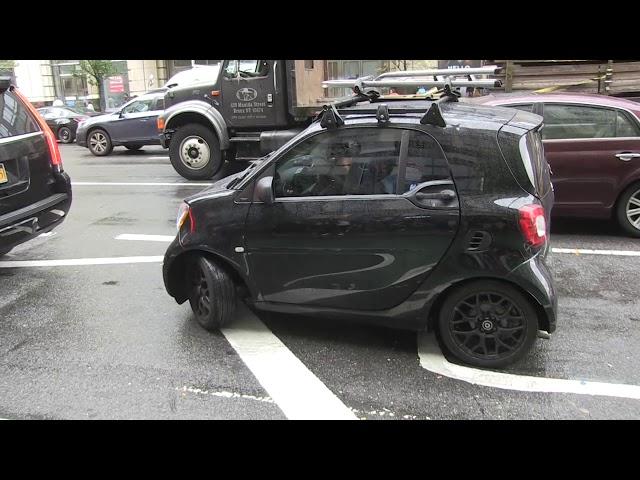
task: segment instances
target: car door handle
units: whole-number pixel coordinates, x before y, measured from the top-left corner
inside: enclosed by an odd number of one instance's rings
[[[616,154],[615,156],[621,160],[624,161],[629,161],[634,158],[640,158],[640,153],[625,152],[625,153]]]
[[[426,193],[420,192],[416,193],[416,199],[420,201],[425,200],[439,200],[450,201],[456,199],[456,193],[452,190],[445,190],[438,192]]]

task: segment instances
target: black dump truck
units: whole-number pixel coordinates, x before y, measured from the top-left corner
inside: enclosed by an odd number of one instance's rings
[[[165,112],[157,119],[162,146],[168,148],[172,165],[185,178],[195,180],[210,179],[219,171],[225,160],[249,160],[259,158],[276,149],[304,129],[321,110],[322,106],[324,71],[320,61],[310,62],[291,60],[223,60],[216,82],[203,82],[170,89],[165,96]]]
[[[259,158],[279,148],[307,127],[326,107],[323,85],[353,88],[354,93],[363,95],[371,89],[383,91],[397,87],[420,93],[426,87],[433,87],[432,91],[424,91],[427,96],[447,83],[454,88],[471,86],[494,88],[498,82],[490,79],[478,80],[471,75],[493,74],[496,67],[465,69],[463,73],[440,69],[408,72],[386,72],[374,78],[368,77],[352,80],[337,80],[325,81],[323,61],[293,60],[222,60],[217,79],[172,88],[165,95],[165,110],[157,119],[162,146],[169,149],[171,163],[179,174],[190,180],[204,180],[212,178],[221,168],[225,160],[250,160]],[[352,102],[353,96],[337,100],[335,105]],[[455,80],[452,75],[465,76],[465,80]]]

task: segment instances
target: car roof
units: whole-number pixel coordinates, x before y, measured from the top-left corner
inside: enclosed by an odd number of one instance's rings
[[[522,103],[557,102],[578,103],[621,108],[640,111],[640,103],[621,98],[598,94],[566,93],[562,92],[546,93],[524,92],[516,92],[512,93],[492,94],[482,97],[465,99],[466,102],[480,105],[485,104],[492,105]]]

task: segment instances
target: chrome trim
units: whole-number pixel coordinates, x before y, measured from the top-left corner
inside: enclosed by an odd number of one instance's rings
[[[43,131],[39,131],[37,132],[33,132],[4,138],[0,138],[0,144],[10,143],[21,140],[33,137],[40,135],[44,136],[44,132]]]

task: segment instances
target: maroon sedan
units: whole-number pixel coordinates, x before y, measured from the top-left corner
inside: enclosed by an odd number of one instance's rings
[[[624,230],[634,236],[640,237],[640,103],[608,96],[579,94],[528,94],[493,95],[472,99],[473,103],[510,107],[525,110],[543,116],[544,125],[541,131],[547,160],[551,167],[555,198],[553,215],[557,217],[568,217],[615,218]]]

